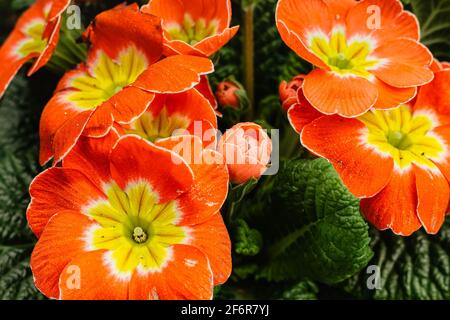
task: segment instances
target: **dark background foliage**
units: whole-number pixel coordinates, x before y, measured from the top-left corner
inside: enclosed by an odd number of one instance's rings
[[[310,71],[311,66],[300,59],[284,45],[278,35],[274,22],[275,0],[256,1],[255,14],[255,120],[268,128],[280,128],[282,165],[278,175],[232,188],[223,213],[233,241],[233,274],[228,283],[216,289],[216,299],[262,298],[289,299],[450,299],[450,220],[438,235],[430,236],[421,231],[408,238],[398,237],[389,232],[380,232],[369,227],[361,217],[358,202],[345,188],[332,168],[326,161],[313,158],[303,151],[280,108],[278,97],[278,85],[281,80],[289,80],[292,76]],[[42,108],[51,96],[59,77],[46,70],[39,71],[33,78],[25,78],[23,69],[14,80],[4,97],[0,101],[0,299],[43,299],[42,295],[35,289],[29,267],[29,256],[36,240],[27,226],[25,212],[29,201],[28,186],[33,177],[44,168],[38,167],[38,124]],[[422,24],[422,40],[440,60],[450,60],[450,0],[408,0],[403,3],[416,14]],[[215,57],[216,73],[210,78],[214,86],[220,81],[231,76],[242,82],[244,66],[243,57],[243,30]],[[21,12],[29,6],[32,0],[0,0],[0,42],[5,39]],[[96,13],[121,1],[110,0],[97,4],[87,4],[82,6],[83,20],[86,25]],[[367,265],[378,265],[381,271],[379,291],[367,289]],[[242,2],[235,0],[233,4],[233,23],[242,25],[244,14]]]

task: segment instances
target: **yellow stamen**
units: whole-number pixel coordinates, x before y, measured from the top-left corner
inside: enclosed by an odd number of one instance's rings
[[[44,31],[45,25],[45,20],[41,19],[36,19],[26,26],[22,31],[27,37],[19,43],[15,52],[21,57],[25,57],[32,53],[42,53],[47,45],[47,40],[42,39]]]
[[[167,109],[164,107],[156,118],[151,112],[146,112],[126,129],[126,133],[138,135],[153,142],[157,140],[172,136],[176,130],[187,129],[190,123],[189,118],[180,114],[175,114],[169,115]]]
[[[330,39],[324,35],[316,35],[311,38],[310,43],[310,49],[335,72],[343,75],[348,74],[352,74],[364,77],[369,77],[371,72],[367,71],[377,66],[380,62],[369,55],[372,53],[372,44],[367,40],[357,40],[347,41],[344,30],[337,29],[332,32]]]
[[[68,95],[67,99],[75,104],[78,108],[91,109],[97,107],[109,99],[126,86],[136,81],[139,75],[146,69],[148,64],[145,55],[132,47],[130,47],[121,53],[116,61],[113,60],[103,52],[100,52],[96,62],[92,69],[92,74],[84,74],[73,79],[71,84],[77,91]]]
[[[124,191],[115,184],[110,185],[107,189],[108,200],[99,202],[87,209],[86,213],[98,223],[97,227],[90,231],[86,238],[88,246],[95,250],[104,249],[110,251],[113,264],[117,272],[122,273],[133,272],[138,266],[144,271],[159,271],[170,258],[172,245],[186,242],[188,231],[185,227],[181,227],[176,224],[179,216],[175,201],[159,204],[157,195],[152,190],[148,183],[140,182],[129,185]]]
[[[218,22],[213,20],[208,22],[204,19],[200,19],[195,22],[189,14],[185,14],[184,19],[181,25],[177,24],[171,24],[165,28],[166,31],[169,35],[171,40],[180,40],[193,45],[210,36],[217,34],[218,30]]]
[[[401,106],[391,110],[373,110],[358,118],[362,122],[365,124],[368,130],[367,139],[365,142],[373,146],[382,153],[388,154],[393,158],[396,165],[400,168],[405,168],[413,164],[435,168],[435,164],[431,161],[440,159],[445,151],[444,144],[435,136],[430,133],[433,127],[433,121],[429,116],[422,114],[414,114],[408,106]]]

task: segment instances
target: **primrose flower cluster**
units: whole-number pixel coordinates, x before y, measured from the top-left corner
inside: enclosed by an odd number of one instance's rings
[[[420,43],[420,31],[418,21],[414,15],[404,9],[400,0],[279,0],[276,13],[276,23],[280,34],[285,43],[301,57],[316,66],[309,74],[297,76],[288,83],[284,82],[280,85],[280,97],[292,126],[300,134],[301,144],[314,154],[331,162],[344,183],[355,196],[361,199],[361,211],[368,220],[380,230],[391,229],[395,234],[408,236],[422,227],[429,233],[436,234],[443,224],[449,203],[450,158],[450,129],[449,124],[450,104],[450,70],[448,64],[436,61],[428,49]]]
[[[239,124],[226,133],[217,148],[217,104],[206,76],[215,70],[209,56],[215,53],[237,33],[238,27],[230,27],[231,5],[229,0],[153,0],[144,6],[123,4],[99,14],[82,35],[89,46],[86,60],[62,77],[52,97],[45,107],[40,122],[40,162],[42,166],[52,160],[53,165],[34,179],[30,186],[31,202],[27,211],[28,222],[38,241],[31,256],[31,266],[36,287],[49,298],[62,299],[211,299],[214,286],[224,283],[231,274],[231,243],[220,210],[226,199],[230,182],[241,183],[260,176],[266,170],[271,151],[271,142],[260,126],[252,123]],[[0,50],[0,61],[9,61],[0,72],[0,96],[19,68],[28,61],[33,61],[29,76],[48,62],[57,45],[62,16],[70,1],[37,0],[22,16]],[[238,164],[228,160],[236,157],[246,160]],[[183,130],[184,134],[172,135],[175,130]],[[194,130],[199,123],[202,129],[199,133]],[[204,133],[213,130],[207,140]]]

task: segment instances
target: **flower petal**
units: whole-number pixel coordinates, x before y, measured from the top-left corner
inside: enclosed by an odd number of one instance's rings
[[[121,124],[126,124],[135,120],[145,112],[153,100],[155,95],[137,88],[130,86],[124,88],[101,105],[97,107],[85,128],[83,134],[92,137],[104,137],[111,129],[114,122]]]
[[[333,18],[327,4],[321,0],[300,1],[292,0],[279,0],[276,11],[276,24],[281,37],[286,44],[300,56],[315,65],[326,70],[330,69],[320,58],[308,49],[308,42],[311,35],[319,32],[328,35],[332,28],[332,24]]]
[[[172,258],[164,269],[159,273],[141,273],[138,269],[133,275],[130,286],[129,295],[129,299],[150,299],[173,300],[185,299],[192,300],[203,300],[212,299],[213,291],[213,275],[207,258],[205,254],[199,250],[191,246],[185,245],[174,245],[172,248]]]
[[[52,217],[49,221],[39,239],[33,251],[30,262],[33,273],[35,286],[48,298],[58,299],[59,295],[59,282],[60,274],[71,260],[80,254],[86,252],[86,244],[83,238],[85,231],[96,224],[86,216],[80,213],[73,211],[62,211]]]
[[[287,115],[291,125],[296,132],[300,134],[305,126],[323,115],[309,104],[294,104],[288,111]]]
[[[149,92],[158,93],[177,93],[185,91],[188,89],[192,88],[200,82],[200,76],[211,73],[214,69],[214,65],[209,59],[195,56],[178,55],[168,57],[152,65],[138,77],[133,86],[140,88]]]
[[[328,6],[331,13],[333,17],[336,17],[338,24],[340,20],[345,20],[346,17],[348,13],[358,2],[355,0],[341,0],[337,1],[333,0],[324,0],[324,1]]]
[[[318,69],[316,69],[309,73],[306,77],[303,84],[303,91],[306,98],[316,109],[325,114],[338,114],[345,117],[355,117],[364,113],[372,107],[376,103],[378,96],[378,92],[375,86],[368,80],[364,78],[356,76],[340,76],[334,72],[330,72]]]
[[[111,58],[116,58],[122,49],[133,46],[145,54],[149,64],[154,63],[160,59],[162,54],[162,32],[160,18],[155,16],[140,12],[139,7],[136,3],[131,5],[119,5],[112,9],[103,12],[96,16],[94,21],[88,28],[85,33],[85,37],[90,41],[94,50],[91,50],[90,59],[95,57],[97,49],[103,50]]]
[[[74,117],[66,121],[56,132],[53,138],[54,160],[54,164],[56,164],[62,160],[70,151],[75,145],[82,133],[84,129],[91,117],[93,111],[85,111],[78,114]]]
[[[201,94],[195,89],[192,89],[178,94],[170,95],[166,96],[165,106],[169,114],[180,114],[191,119],[192,122],[196,120],[198,121],[203,120],[209,121],[217,129],[217,118],[214,110],[208,100]]]
[[[403,6],[401,2],[397,0],[365,0],[360,2],[350,10],[347,16],[346,22],[348,37],[363,35],[369,35],[375,38],[378,43],[383,43],[398,38],[408,38],[418,41],[420,38],[419,23],[416,17],[409,12],[403,10]],[[378,13],[380,26],[372,25],[371,20],[375,21]]]
[[[228,183],[229,179],[228,172],[221,155],[213,150],[203,148],[201,140],[197,137],[193,136],[180,136],[162,140],[156,144],[178,153],[187,161],[194,174],[194,179],[192,187],[185,193],[181,195],[177,198],[177,209],[183,213],[178,224],[183,226],[201,223],[220,210],[226,198],[228,191]]]
[[[223,284],[230,276],[232,267],[231,254],[231,244],[229,235],[220,212],[219,212],[203,223],[198,225],[192,226],[190,232],[191,240],[189,244],[194,246],[201,250],[208,257],[214,277],[214,285]]]
[[[430,67],[433,61],[433,57],[429,50],[423,45],[411,39],[403,38],[385,42],[374,51],[373,55],[381,59],[385,60],[383,64],[371,71],[377,78],[390,85],[395,87],[402,88],[418,86],[424,85],[432,81],[434,76]]]
[[[83,112],[83,109],[79,109],[73,106],[66,98],[67,94],[71,91],[63,91],[55,94],[46,105],[41,116],[40,125],[40,164],[43,165],[49,161],[54,156],[54,137],[57,131],[68,121],[76,117]]]
[[[126,188],[128,184],[143,180],[148,182],[156,193],[159,195],[159,203],[165,203],[176,198],[179,195],[189,190],[192,186],[194,177],[192,171],[182,158],[173,152],[159,147],[143,139],[133,135],[121,137],[111,154],[111,169],[112,177],[122,189]]]
[[[432,108],[440,114],[450,115],[450,69],[435,72],[435,76],[432,82],[420,88],[414,108],[417,109],[424,107]]]
[[[103,250],[99,250],[82,254],[72,260],[61,273],[59,284],[60,290],[60,299],[67,300],[126,300],[128,297],[128,290],[130,278],[121,278],[115,274],[112,268],[109,264],[108,255],[108,251]],[[72,279],[75,275],[80,275],[79,282],[80,287],[74,286]]]
[[[318,119],[303,128],[301,139],[302,144],[312,152],[330,161],[351,193],[360,198],[372,197],[381,191],[389,181],[392,174],[394,164],[392,158],[379,153],[372,147],[364,143],[367,132],[365,125],[358,120],[341,118],[337,116],[326,116]]]
[[[31,202],[27,210],[27,219],[30,227],[37,236],[41,234],[50,218],[54,215],[65,210],[82,211],[84,207],[97,200],[106,198],[103,192],[90,181],[82,172],[73,169],[59,168],[51,168],[41,173],[31,182],[30,187]]]
[[[379,80],[376,77],[370,81],[377,87],[378,93],[378,99],[373,108],[380,109],[386,109],[393,108],[406,103],[412,100],[416,95],[417,91],[417,87],[405,88],[396,88],[389,85]]]
[[[414,166],[414,171],[416,179],[416,185],[418,198],[417,211],[418,217],[428,234],[436,234],[440,229],[444,222],[447,208],[449,203],[449,183],[441,172],[436,167],[436,170],[423,169],[417,166]]]
[[[442,141],[445,146],[447,150],[446,151],[443,155],[441,159],[436,159],[432,161],[437,165],[441,172],[445,175],[446,179],[450,182],[450,155],[449,151],[450,147],[450,125],[446,124],[448,125],[441,126],[434,129],[433,128],[433,132],[436,136],[437,134],[438,139]]]
[[[212,90],[209,80],[207,76],[202,76],[200,82],[195,88],[198,91],[209,101],[215,111],[218,107],[217,101]]]
[[[219,24],[219,30],[221,31],[228,27],[231,21],[231,0],[213,0],[215,1],[207,0],[151,0],[147,5],[143,6],[142,11],[161,17],[165,23],[175,23],[182,24],[185,14],[189,14],[191,18],[195,21],[202,18],[207,21],[216,20]]]
[[[58,17],[53,21],[48,23],[46,28],[48,29],[44,33],[45,38],[45,33],[48,30],[49,34],[47,38],[47,44],[43,51],[39,55],[29,70],[27,74],[29,77],[45,65],[51,58],[55,50],[59,40],[59,36],[60,28],[62,21],[62,17]]]
[[[115,129],[112,129],[105,137],[99,138],[92,138],[84,136],[80,138],[75,146],[67,156],[63,159],[63,168],[69,168],[76,169],[84,173],[88,177],[90,178],[95,185],[100,186],[105,183],[109,183],[111,179],[110,168],[110,163],[109,165],[111,151],[119,139],[119,135]]]
[[[361,200],[361,208],[363,213],[367,220],[371,222],[375,227],[381,230],[390,229],[396,234],[406,236],[410,235],[421,227],[421,223],[418,218],[416,213],[417,205],[417,195],[415,179],[413,170],[401,171],[394,170],[391,180],[383,190],[373,198]]]
[[[226,28],[224,31],[214,36],[208,37],[197,43],[194,48],[202,52],[206,56],[210,56],[217,52],[233,38],[239,30],[239,26],[235,26],[230,28]]]

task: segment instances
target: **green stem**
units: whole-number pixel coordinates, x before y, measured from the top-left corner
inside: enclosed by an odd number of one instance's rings
[[[254,4],[249,4],[244,10],[245,21],[244,22],[244,83],[250,103],[248,114],[248,118],[253,118],[254,110],[255,95],[254,88],[254,8]]]
[[[299,137],[297,133],[292,129],[288,127],[286,132],[280,145],[280,150],[282,153],[282,157],[287,159],[291,158],[294,153],[298,150],[299,150]]]

